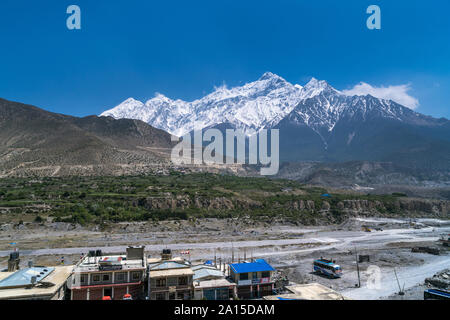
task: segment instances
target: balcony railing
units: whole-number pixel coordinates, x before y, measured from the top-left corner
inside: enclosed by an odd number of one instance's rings
[[[250,285],[263,284],[272,282],[272,281],[270,277],[266,277],[262,278],[257,278],[246,280],[238,280],[238,285]]]

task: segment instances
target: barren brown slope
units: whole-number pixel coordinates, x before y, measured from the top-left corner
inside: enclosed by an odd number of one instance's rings
[[[0,99],[0,176],[11,175],[21,176],[26,175],[112,174],[137,173],[148,168],[168,164],[167,154],[171,146],[170,135],[164,131],[156,129],[141,121],[124,119],[116,121],[112,118],[91,116],[84,118],[73,117],[49,112],[32,106]]]

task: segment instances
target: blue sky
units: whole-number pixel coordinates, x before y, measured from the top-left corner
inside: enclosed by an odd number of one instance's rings
[[[293,0],[265,1],[235,0],[155,1],[57,0],[1,0],[0,5],[0,97],[36,105],[48,110],[79,116],[98,114],[130,97],[142,100],[150,99],[157,91],[172,98],[193,100],[211,92],[214,86],[225,84],[233,86],[256,80],[266,71],[274,72],[292,83],[304,84],[311,76],[326,80],[337,89],[349,90],[362,81],[374,87],[405,86],[409,88],[408,94],[420,101],[416,111],[437,117],[450,117],[450,2],[446,0],[369,0],[319,0],[315,1]],[[66,28],[66,8],[72,4],[80,5],[82,16],[82,30],[71,31]],[[371,3],[381,7],[382,30],[367,30],[365,10]]]

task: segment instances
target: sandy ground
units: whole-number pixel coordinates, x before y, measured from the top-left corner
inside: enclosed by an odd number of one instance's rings
[[[255,223],[249,220],[221,220],[207,219],[194,221],[130,223],[123,223],[106,226],[102,231],[98,227],[86,228],[75,225],[56,223],[47,223],[43,224],[27,223],[23,225],[5,224],[0,225],[0,269],[6,267],[7,257],[12,248],[19,247],[21,254],[21,263],[25,266],[28,260],[33,260],[35,264],[48,265],[60,264],[62,255],[66,265],[77,262],[81,254],[94,249],[100,249],[105,253],[122,253],[128,245],[145,245],[148,255],[158,256],[162,249],[171,248],[175,255],[180,255],[182,251],[189,250],[191,254],[184,257],[195,262],[217,259],[217,263],[229,263],[233,255],[235,261],[254,258],[264,258],[292,281],[298,283],[318,282],[341,292],[349,297],[357,299],[378,299],[388,297],[399,291],[394,272],[395,267],[401,287],[411,290],[436,272],[450,267],[450,253],[437,242],[441,235],[450,233],[450,221],[430,219],[407,220],[354,218],[339,226],[324,226],[308,227],[275,223],[271,225]],[[339,279],[328,279],[312,273],[312,261],[320,257],[331,258],[343,267],[343,276]],[[354,288],[358,281],[356,266],[355,250],[360,254],[369,255],[370,262],[360,263],[361,288]],[[432,246],[441,248],[441,254],[437,256],[425,253],[412,253],[411,248],[417,246]],[[378,288],[368,288],[368,280],[375,265],[380,271],[380,279]],[[373,231],[367,232],[362,230],[362,226],[368,226]]]

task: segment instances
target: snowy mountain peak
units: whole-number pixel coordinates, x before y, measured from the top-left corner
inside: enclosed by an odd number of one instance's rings
[[[122,118],[127,118],[129,114],[137,114],[144,105],[142,102],[137,100],[133,98],[129,98],[114,108],[101,114],[101,116],[111,116],[117,119]],[[133,119],[139,119],[138,117],[134,117]]]
[[[266,72],[257,80],[260,81],[268,80],[273,81],[281,81],[285,82],[286,80],[279,76],[271,72]]]
[[[319,80],[313,77],[303,88],[304,92],[304,97],[307,98],[311,98],[318,95],[323,92],[326,92],[334,94],[340,94],[340,92],[328,84],[328,82],[324,80]]]
[[[127,104],[131,104],[137,103],[141,102],[131,97],[129,98],[122,103]]]

